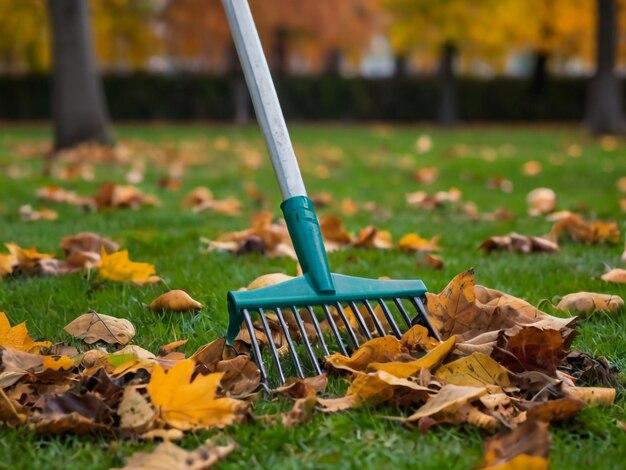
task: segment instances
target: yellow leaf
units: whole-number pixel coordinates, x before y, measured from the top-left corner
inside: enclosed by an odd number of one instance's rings
[[[533,456],[525,454],[520,454],[508,462],[493,466],[485,467],[485,470],[549,470],[549,463],[548,459],[538,456]]]
[[[441,250],[442,248],[438,243],[440,236],[435,236],[429,240],[421,237],[414,233],[409,233],[400,239],[398,243],[398,247],[402,249],[414,251],[426,252],[437,251]]]
[[[9,348],[32,353],[39,353],[40,348],[46,348],[51,346],[51,343],[47,341],[40,342],[36,342],[29,336],[25,322],[19,324],[12,327],[11,326],[5,312],[0,312],[0,345]]]
[[[502,366],[490,357],[482,353],[476,352],[471,355],[441,366],[437,371],[435,375],[449,383],[461,386],[487,386],[492,385],[502,387],[506,387],[510,385],[510,381],[507,369]]]
[[[0,254],[0,279],[5,276],[11,274],[13,270],[17,263],[15,256],[10,253],[8,254]]]
[[[614,268],[601,276],[601,279],[607,282],[616,283],[626,283],[626,270],[619,268]]]
[[[48,369],[57,371],[62,370],[68,370],[74,367],[75,363],[73,359],[68,356],[61,356],[57,357],[49,356],[43,356],[43,365],[44,369]]]
[[[96,267],[99,271],[100,276],[105,279],[121,282],[132,282],[138,284],[153,283],[161,280],[156,275],[155,267],[151,264],[147,263],[139,263],[130,261],[127,249],[110,255],[102,248],[101,255],[101,260]]]
[[[196,363],[191,360],[183,360],[173,367],[166,373],[160,365],[156,364],[148,387],[148,391],[152,402],[157,409],[161,419],[171,426],[183,430],[216,427],[223,427],[241,421],[247,413],[248,403],[230,398],[217,398],[216,393],[224,373],[212,373],[208,375],[198,375],[192,382],[192,377]]]
[[[406,378],[415,375],[423,368],[431,369],[440,364],[443,359],[448,355],[453,348],[456,342],[455,337],[451,337],[442,343],[423,357],[414,361],[406,362],[370,363],[370,368],[388,373],[399,378]]]
[[[402,346],[399,340],[393,336],[386,336],[370,340],[365,343],[349,358],[337,353],[326,357],[326,362],[336,369],[342,369],[352,371],[364,371],[372,362],[386,362],[394,360],[395,357],[402,352]]]
[[[589,405],[594,406],[609,406],[613,404],[616,396],[616,390],[613,388],[591,387],[571,387],[567,389],[567,394],[583,400]]]

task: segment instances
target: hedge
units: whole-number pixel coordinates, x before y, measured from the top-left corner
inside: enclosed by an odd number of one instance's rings
[[[291,77],[278,80],[277,87],[287,118],[299,120],[358,120],[413,121],[435,121],[438,99],[438,88],[436,79],[432,77],[377,79],[324,77]],[[234,81],[226,77],[187,75],[173,76],[137,74],[125,76],[104,76],[104,87],[113,120],[231,120],[234,115]],[[463,78],[457,84],[459,118],[465,122],[488,121],[582,121],[587,85],[587,80],[555,78],[549,80],[540,96],[531,94],[529,80],[502,78],[486,80]],[[50,118],[50,76],[5,77],[0,77],[0,120],[36,120]]]

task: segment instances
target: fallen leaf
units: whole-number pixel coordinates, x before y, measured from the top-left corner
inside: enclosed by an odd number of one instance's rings
[[[171,428],[169,429],[154,429],[138,436],[141,440],[153,441],[158,439],[166,441],[175,441],[182,440],[184,436],[184,432],[178,429]]]
[[[338,243],[340,245],[346,245],[352,242],[352,236],[347,231],[343,223],[339,217],[329,214],[324,214],[319,219],[319,223],[323,238],[327,241]]]
[[[382,371],[400,378],[405,378],[418,374],[422,368],[433,369],[441,363],[453,349],[455,344],[455,337],[451,337],[436,347],[423,357],[414,361],[402,362],[373,363],[369,364],[370,368],[378,371]]]
[[[74,254],[83,252],[94,253],[99,257],[101,252],[104,250],[105,252],[110,254],[115,252],[119,249],[119,245],[111,240],[93,232],[80,232],[72,236],[67,236],[62,238],[60,244],[67,256]]]
[[[539,216],[551,213],[555,211],[557,198],[556,194],[552,189],[546,188],[538,188],[529,192],[526,199],[528,208],[528,214],[532,216]]]
[[[16,401],[8,397],[0,387],[0,425],[8,427],[14,427],[24,423],[27,418],[23,411],[22,406]]]
[[[439,169],[436,167],[424,167],[415,172],[414,178],[417,182],[426,184],[430,184],[434,182],[438,179],[439,173]]]
[[[559,310],[572,312],[580,314],[588,314],[600,311],[614,312],[618,311],[624,306],[624,302],[622,298],[616,295],[594,293],[588,292],[579,292],[565,295],[555,307]]]
[[[7,254],[0,254],[0,279],[8,275],[12,274],[13,270],[17,265],[17,260],[15,256],[11,253]]]
[[[590,406],[609,406],[613,404],[616,396],[616,389],[612,388],[592,387],[568,387],[565,394],[582,400]]]
[[[604,243],[613,244],[619,244],[621,236],[617,223],[610,221],[586,221],[580,215],[572,214],[567,217],[556,222],[547,236],[554,240],[558,240],[565,231],[570,238],[576,241],[592,244]]]
[[[12,327],[5,313],[0,311],[0,346],[31,353],[38,353],[41,348],[46,348],[50,347],[52,343],[47,341],[39,342],[35,342],[28,333],[25,322],[19,324]]]
[[[471,401],[487,393],[486,387],[477,387],[459,386],[448,384],[443,386],[439,392],[434,396],[430,398],[427,402],[414,413],[404,420],[408,422],[417,421],[422,418],[434,415],[442,411],[449,410],[454,410]]]
[[[577,415],[580,411],[586,405],[585,401],[577,397],[570,395],[565,397],[546,401],[534,401],[520,400],[516,405],[521,409],[526,411],[528,419],[535,419],[547,422],[558,421],[565,421],[570,419]]]
[[[282,422],[284,427],[290,427],[295,425],[307,423],[312,419],[317,402],[317,397],[313,395],[303,398],[297,399],[294,403],[293,408],[288,412],[282,415]]]
[[[157,312],[168,310],[177,312],[181,312],[202,309],[203,305],[192,298],[185,292],[181,290],[173,290],[159,296],[155,300],[150,303],[150,310]]]
[[[542,172],[542,165],[539,161],[531,160],[526,162],[523,166],[523,171],[524,175],[529,176],[535,176]]]
[[[124,250],[109,255],[103,248],[101,255],[101,260],[96,267],[99,271],[99,275],[104,279],[120,282],[132,282],[137,284],[141,284],[159,282],[160,278],[157,277],[155,268],[152,264],[146,263],[139,263],[130,261],[128,255],[128,251]]]
[[[549,470],[549,457],[551,441],[551,437],[548,431],[548,423],[534,420],[528,420],[511,431],[505,431],[493,437],[486,441],[483,470]]]
[[[103,209],[129,208],[136,210],[145,205],[160,206],[160,201],[154,196],[147,195],[137,188],[131,185],[121,185],[109,182],[101,183],[97,194],[94,199],[98,209]]]
[[[224,446],[215,446],[209,438],[204,444],[193,451],[188,451],[179,447],[168,441],[161,443],[150,453],[140,451],[133,454],[128,460],[126,465],[118,470],[203,470],[209,468],[226,457],[236,449],[236,444],[230,443]]]
[[[402,345],[400,341],[393,336],[383,336],[385,337],[375,338],[364,343],[350,358],[338,353],[325,357],[327,364],[335,369],[339,369],[351,371],[365,371],[371,363],[392,361],[396,356],[402,352]]]
[[[73,336],[84,341],[88,344],[92,344],[98,341],[103,341],[109,344],[115,344],[126,345],[135,336],[136,332],[134,327],[130,321],[106,315],[91,311],[78,317],[65,327],[64,330]]]
[[[195,366],[195,362],[191,360],[183,360],[173,367],[167,373],[157,364],[154,368],[148,389],[152,403],[157,409],[160,418],[170,426],[183,430],[216,427],[220,428],[241,421],[246,417],[248,409],[248,403],[228,397],[219,398],[215,396],[224,373],[214,373],[207,375],[198,375],[192,380]]]
[[[438,368],[435,376],[443,380],[448,383],[461,386],[472,386],[477,387],[488,386],[506,387],[510,386],[508,370],[490,357],[481,353],[474,353],[471,355],[446,364]]]
[[[601,276],[601,279],[607,282],[616,283],[626,283],[626,270],[619,268],[614,268],[609,271]]]
[[[295,399],[304,398],[311,396],[316,396],[318,392],[322,392],[325,390],[328,383],[328,378],[326,374],[316,376],[304,378],[305,379],[295,378],[288,379],[284,386],[278,387],[275,391],[275,393],[285,395]]]
[[[390,232],[386,231],[382,231],[373,226],[369,226],[363,229],[362,229],[357,237],[352,243],[353,246],[363,248],[389,249],[393,248],[393,240]]]
[[[32,222],[42,220],[52,221],[58,219],[58,213],[55,211],[49,209],[43,208],[39,210],[35,210],[29,205],[22,205],[19,210],[20,219],[24,222]]]
[[[483,249],[487,253],[494,251],[505,251],[528,254],[531,253],[551,253],[558,252],[559,248],[558,244],[554,242],[541,237],[519,235],[515,232],[505,236],[494,236],[482,242],[479,248]]]
[[[247,287],[248,290],[253,290],[265,287],[284,282],[289,280],[294,279],[294,277],[281,273],[272,273],[270,274],[262,275],[250,283]]]
[[[438,243],[441,236],[435,236],[429,240],[420,237],[414,233],[410,233],[401,238],[398,243],[398,248],[411,251],[426,252],[439,251],[443,249]]]
[[[128,387],[125,389],[120,403],[117,412],[120,417],[120,428],[132,431],[136,433],[144,433],[151,428],[157,415],[156,411],[150,403],[150,401],[139,392],[136,387]]]
[[[20,271],[29,276],[33,276],[41,274],[42,268],[42,263],[55,257],[54,254],[39,253],[35,247],[24,249],[13,243],[5,243],[5,245],[15,260],[15,269]]]

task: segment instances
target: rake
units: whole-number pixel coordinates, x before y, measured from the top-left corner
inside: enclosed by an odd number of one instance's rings
[[[268,339],[269,353],[280,383],[284,384],[288,365],[281,362],[284,355],[274,342],[270,322],[282,330],[295,372],[300,378],[310,373],[321,374],[323,370],[323,357],[318,357],[316,353],[328,355],[335,350],[347,356],[365,340],[390,334],[399,338],[404,331],[416,324],[426,327],[432,337],[439,338],[428,319],[424,304],[426,288],[422,280],[375,280],[330,273],[321,231],[312,201],[308,198],[267,63],[247,0],[222,0],[242,67],[283,198],[281,208],[303,275],[292,280],[251,291],[232,291],[228,293],[229,324],[226,335],[226,343],[231,346],[244,324],[249,333],[252,352],[259,369],[263,383],[268,384],[269,375],[255,330],[253,317]],[[295,324],[296,338],[292,337],[288,321]],[[309,357],[307,361],[300,357],[300,352]],[[327,322],[325,334],[320,324]],[[310,325],[308,335],[305,323]]]

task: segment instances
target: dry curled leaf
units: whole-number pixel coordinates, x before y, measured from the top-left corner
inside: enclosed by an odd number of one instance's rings
[[[508,387],[510,384],[508,370],[490,357],[481,353],[473,353],[472,355],[458,359],[439,367],[435,375],[437,377],[448,383],[461,386],[472,386],[476,387],[489,386]]]
[[[280,273],[272,273],[270,274],[262,275],[250,283],[247,287],[248,290],[253,290],[265,287],[280,283],[293,279],[295,277]]]
[[[220,398],[216,396],[217,391],[224,373],[200,374],[193,378],[196,361],[184,360],[175,365],[166,373],[160,365],[155,365],[148,389],[149,394],[153,404],[156,408],[161,419],[170,426],[183,430],[216,427],[222,427],[242,421],[247,415],[249,404],[246,402],[226,397]]]
[[[181,290],[173,290],[159,296],[149,304],[151,310],[157,312],[168,310],[172,311],[181,312],[202,309],[203,305],[195,300],[185,292]]]
[[[120,417],[120,428],[132,431],[136,433],[143,433],[149,430],[152,426],[156,417],[156,412],[149,400],[145,397],[134,387],[129,386],[124,391],[117,413]]]
[[[617,222],[607,221],[587,221],[577,214],[570,214],[570,215],[556,222],[547,236],[554,240],[558,240],[565,231],[570,238],[576,241],[591,244],[606,243],[611,244],[615,244],[619,243],[621,236]]]
[[[151,452],[137,452],[129,458],[126,465],[118,470],[203,470],[209,468],[227,456],[236,449],[236,444],[230,443],[224,446],[216,446],[211,440],[207,440],[203,445],[192,451],[188,451],[168,441],[161,443]]]
[[[620,310],[624,306],[624,302],[622,298],[616,295],[605,294],[586,292],[579,292],[566,295],[559,302],[556,306],[558,310],[574,312],[575,313],[587,314],[599,311],[615,312]]]
[[[601,279],[607,282],[616,283],[626,283],[626,269],[614,268],[602,275]]]
[[[527,197],[528,213],[532,216],[538,216],[548,214],[552,212],[556,209],[556,194],[552,189],[546,188],[537,188],[528,193]]]
[[[504,236],[497,236],[491,237],[481,243],[480,248],[488,253],[494,251],[505,251],[528,254],[531,253],[553,253],[559,251],[558,244],[550,240],[540,237],[519,235],[514,233]]]
[[[414,233],[409,233],[400,239],[397,246],[401,249],[412,251],[425,252],[439,251],[443,249],[438,243],[441,237],[437,235],[430,239],[425,239]]]
[[[511,431],[505,431],[489,439],[486,443],[483,470],[548,470],[549,466],[548,458],[550,451],[551,438],[548,428],[548,423],[534,420],[528,420]]]
[[[135,336],[136,332],[135,328],[131,322],[127,320],[106,315],[91,311],[78,317],[65,327],[64,330],[73,336],[84,341],[88,344],[92,344],[98,341],[103,341],[109,344],[115,344],[126,345]]]
[[[459,386],[447,384],[434,396],[428,400],[425,404],[414,413],[405,419],[409,422],[417,421],[425,417],[431,416],[444,411],[452,411],[457,409],[475,399],[487,393],[486,387],[477,387]]]
[[[383,336],[385,337],[375,338],[364,343],[350,358],[338,353],[326,357],[327,364],[336,369],[341,369],[351,371],[365,371],[371,363],[382,362],[389,362],[395,359],[397,355],[402,352],[402,345],[400,341],[393,336]]]

